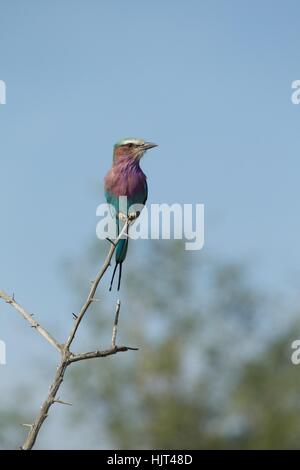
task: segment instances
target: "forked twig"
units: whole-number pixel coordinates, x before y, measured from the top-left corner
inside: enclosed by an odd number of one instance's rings
[[[119,353],[138,349],[125,346],[118,347],[116,344],[117,332],[121,305],[119,300],[117,303],[112,335],[112,343],[110,348],[106,350],[74,354],[70,350],[80,325],[87,311],[93,302],[98,301],[94,297],[99,284],[110,265],[111,260],[119,240],[125,235],[131,220],[127,219],[123,228],[118,237],[115,241],[111,241],[111,246],[107,256],[103,265],[92,283],[86,300],[78,314],[73,314],[74,322],[68,337],[64,344],[60,344],[55,338],[34,319],[32,314],[28,313],[21,305],[16,302],[14,296],[10,296],[0,290],[0,296],[4,301],[12,306],[37,332],[61,354],[61,359],[47,397],[43,403],[33,423],[22,425],[29,428],[26,439],[21,449],[24,450],[30,450],[34,445],[40,430],[48,414],[50,407],[55,403],[66,405],[72,405],[56,397],[64,378],[66,370],[72,363],[95,358],[105,357]]]

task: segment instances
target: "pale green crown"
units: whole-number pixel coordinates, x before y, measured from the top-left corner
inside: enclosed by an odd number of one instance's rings
[[[115,144],[115,147],[119,147],[125,145],[131,144],[139,146],[145,144],[145,141],[143,139],[131,138],[126,138],[121,140]]]

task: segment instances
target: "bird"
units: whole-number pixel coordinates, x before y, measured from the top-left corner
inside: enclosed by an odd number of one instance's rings
[[[129,208],[135,204],[145,206],[148,196],[148,191],[147,178],[140,166],[140,161],[147,150],[157,147],[157,144],[142,139],[132,138],[125,138],[115,144],[113,150],[113,159],[112,166],[104,180],[104,186],[106,201],[113,209],[116,222],[117,234],[119,234],[124,226],[125,220],[129,217],[138,218],[140,211],[133,214],[129,213]],[[123,263],[126,257],[128,246],[128,232],[123,239],[119,240],[116,247],[115,264],[110,286],[110,292],[112,289],[114,280],[118,265],[119,267],[118,292],[120,289]],[[127,207],[121,206],[119,197],[126,196],[127,200]]]

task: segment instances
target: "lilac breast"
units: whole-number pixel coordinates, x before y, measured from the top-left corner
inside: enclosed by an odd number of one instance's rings
[[[126,196],[129,198],[133,198],[140,194],[142,197],[147,195],[147,190],[146,177],[141,169],[138,162],[130,160],[132,161],[125,161],[117,162],[112,168],[108,174],[105,179],[105,190],[110,192],[115,196]]]

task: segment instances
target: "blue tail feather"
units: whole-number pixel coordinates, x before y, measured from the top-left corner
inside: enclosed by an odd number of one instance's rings
[[[122,273],[122,265],[126,257],[128,246],[128,239],[127,237],[124,239],[120,239],[117,245],[116,250],[116,262],[111,281],[110,288],[110,292],[112,289],[113,283],[117,268],[119,265],[119,270],[118,289],[119,292],[120,288]]]

